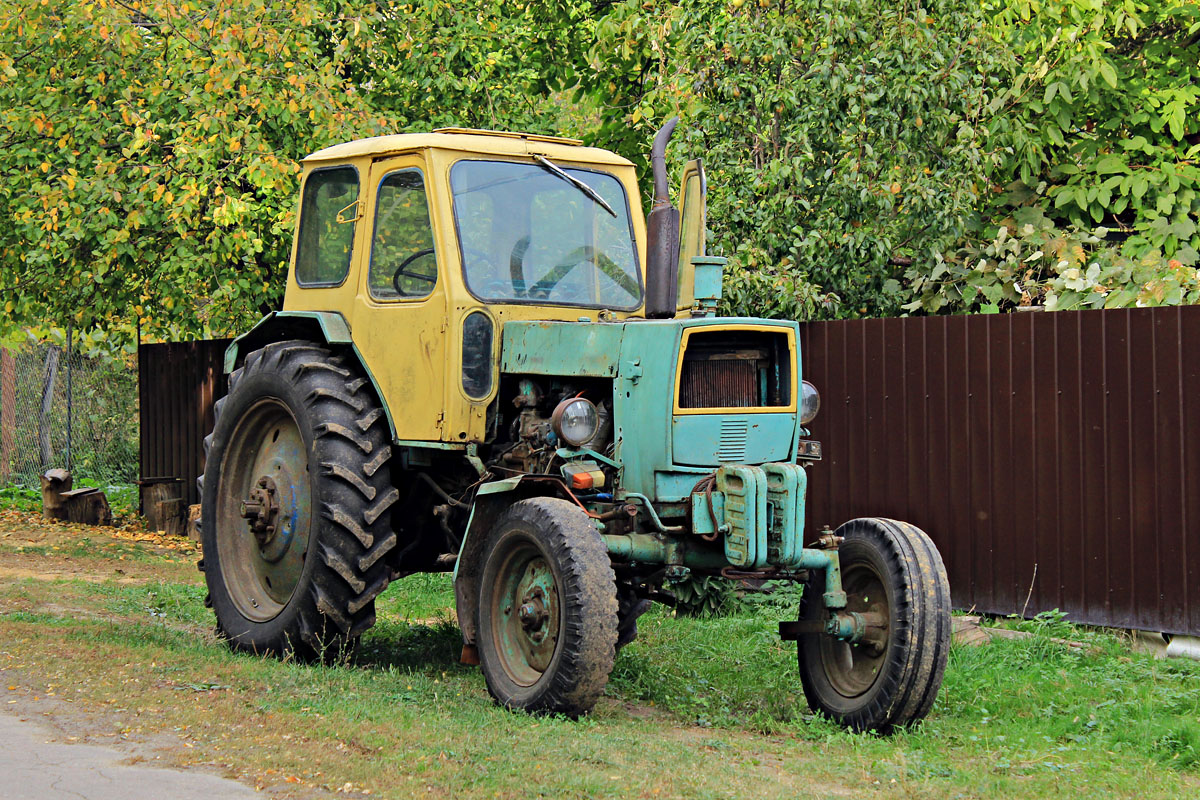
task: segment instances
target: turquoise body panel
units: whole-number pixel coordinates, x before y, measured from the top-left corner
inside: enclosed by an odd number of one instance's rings
[[[501,358],[501,372],[521,374],[568,375],[592,377],[616,377],[625,325],[621,323],[508,322],[504,325]]]
[[[675,415],[672,422],[672,448],[674,462],[679,465],[698,466],[728,463],[757,463],[786,460],[792,453],[796,414],[757,413],[745,414],[724,413],[726,414]]]
[[[349,327],[345,319],[340,313],[312,311],[280,311],[268,313],[251,329],[235,339],[227,348],[224,359],[224,370],[226,374],[231,373],[236,366],[240,349],[247,343],[255,343],[254,349],[259,346],[258,339],[274,340],[276,331],[285,335],[290,334],[292,322],[309,322],[315,324],[323,342],[333,344],[353,344]]]

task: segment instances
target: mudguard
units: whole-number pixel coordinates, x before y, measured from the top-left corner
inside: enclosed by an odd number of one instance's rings
[[[267,314],[253,328],[233,340],[226,350],[224,358],[224,373],[229,374],[239,367],[246,354],[273,342],[291,339],[303,339],[324,344],[348,347],[362,371],[370,381],[376,397],[385,412],[391,439],[396,440],[396,430],[391,411],[388,407],[376,379],[354,344],[349,325],[340,313],[324,311],[280,311]]]

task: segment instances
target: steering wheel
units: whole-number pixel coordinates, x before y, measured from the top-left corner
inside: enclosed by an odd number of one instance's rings
[[[436,284],[436,276],[433,277],[413,272],[407,270],[408,265],[420,257],[427,256],[436,252],[434,248],[420,250],[408,257],[399,265],[394,273],[392,280],[393,287],[400,296],[409,296],[407,292],[402,288],[400,282],[402,277],[407,277],[423,281],[432,284]]]
[[[521,298],[526,296],[527,289],[524,275],[523,264],[524,257],[531,243],[531,238],[527,235],[521,237],[515,242],[510,255],[509,264],[510,278],[514,297]]]
[[[541,299],[548,297],[560,281],[564,278],[579,264],[590,261],[604,274],[633,297],[638,297],[639,289],[635,279],[626,274],[609,256],[593,247],[584,245],[568,253],[564,261],[553,268],[527,290],[529,295]]]

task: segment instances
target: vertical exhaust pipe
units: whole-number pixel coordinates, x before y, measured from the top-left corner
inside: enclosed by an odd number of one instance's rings
[[[678,289],[678,267],[680,236],[680,213],[670,202],[668,178],[666,172],[665,151],[678,121],[677,116],[667,121],[654,138],[651,155],[651,164],[654,187],[654,202],[647,219],[647,252],[645,313],[647,318],[671,318],[676,312]]]

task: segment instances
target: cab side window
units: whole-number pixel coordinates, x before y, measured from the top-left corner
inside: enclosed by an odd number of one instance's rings
[[[370,294],[377,299],[417,298],[430,295],[437,281],[437,265],[427,199],[421,170],[413,168],[390,173],[381,181],[378,192],[368,283]]]
[[[306,179],[303,190],[296,264],[296,275],[298,283],[304,286],[332,286],[342,283],[349,271],[356,223],[359,188],[357,170],[348,166],[313,171]]]

